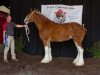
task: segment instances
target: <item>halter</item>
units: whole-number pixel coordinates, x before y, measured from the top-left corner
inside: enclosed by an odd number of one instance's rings
[[[28,36],[30,32],[29,27],[27,26],[25,28],[26,34],[28,41],[29,43],[30,41],[29,36]],[[28,17],[25,18],[26,22],[24,21],[26,25],[29,23],[27,21],[32,15],[34,13],[33,10],[28,19],[26,18]]]
[[[32,10],[32,12],[27,20],[32,16],[33,12]]]

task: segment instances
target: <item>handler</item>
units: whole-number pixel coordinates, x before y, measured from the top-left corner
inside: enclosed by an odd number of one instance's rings
[[[28,25],[24,25],[16,24],[10,20],[12,19],[10,15],[7,15],[6,20],[6,21],[3,26],[3,43],[5,44],[4,55],[4,62],[8,62],[7,57],[7,55],[10,47],[11,51],[12,61],[20,61],[16,58],[15,49],[14,36],[14,29],[13,31],[14,27],[22,28],[20,27],[25,27]]]

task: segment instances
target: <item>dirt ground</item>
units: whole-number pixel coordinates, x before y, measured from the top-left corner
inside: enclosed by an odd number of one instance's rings
[[[9,58],[9,63],[4,63],[3,60],[3,53],[0,53],[0,75],[100,75],[100,58],[85,58],[85,65],[81,67],[76,67],[73,63],[72,65],[73,58],[63,57],[53,57],[53,61],[47,64],[40,63],[41,59],[42,61],[43,56],[36,55],[32,55],[26,54],[22,52],[17,52],[16,55],[17,53],[17,58],[21,61],[17,62],[13,62],[11,59],[11,57],[10,57]],[[9,53],[9,57],[10,55]]]

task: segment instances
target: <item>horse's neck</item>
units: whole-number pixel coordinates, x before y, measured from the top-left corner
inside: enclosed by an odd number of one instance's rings
[[[50,20],[46,19],[46,17],[45,17],[41,14],[36,12],[35,14],[34,21],[35,22],[38,29],[41,30],[41,29],[44,25],[44,21],[45,22]]]
[[[49,21],[51,20],[47,18],[41,14],[39,14],[44,21]]]

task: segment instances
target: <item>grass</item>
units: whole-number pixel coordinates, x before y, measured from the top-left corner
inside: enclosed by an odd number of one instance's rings
[[[99,58],[100,56],[100,41],[99,41],[95,43],[94,43],[90,49],[86,49],[90,51],[88,52],[91,52],[94,58]]]

